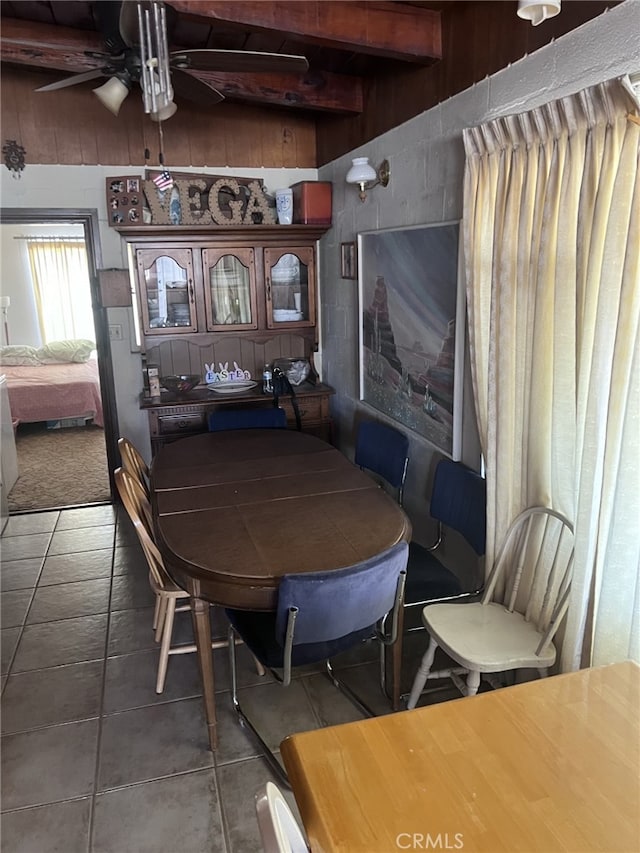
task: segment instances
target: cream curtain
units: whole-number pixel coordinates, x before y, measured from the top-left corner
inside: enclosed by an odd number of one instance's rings
[[[625,81],[613,80],[523,114],[499,119],[465,131],[464,237],[472,375],[480,435],[487,468],[487,566],[513,517],[527,505],[546,504],[566,514],[575,526],[576,553],[573,585],[562,653],[562,670],[640,656],[639,612],[640,536],[640,405],[639,367],[640,283],[640,126],[627,116],[637,111]]]
[[[90,340],[96,340],[90,292],[87,256],[84,240],[55,241],[34,239],[28,241],[28,254],[40,329],[43,343],[59,340],[84,338]]]

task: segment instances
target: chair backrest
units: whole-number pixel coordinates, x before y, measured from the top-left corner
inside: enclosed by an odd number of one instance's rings
[[[208,428],[210,432],[259,428],[286,428],[287,424],[286,412],[281,408],[270,407],[262,408],[233,410],[223,409],[214,411],[209,414],[208,423]]]
[[[255,797],[257,819],[264,853],[308,853],[309,848],[299,825],[281,792],[273,782],[268,782],[257,793]]]
[[[398,605],[398,588],[401,576],[406,569],[409,546],[403,541],[382,553],[352,566],[337,570],[283,576],[279,587],[276,626],[276,637],[284,646],[290,610],[297,609],[293,645],[327,643],[373,626]]]
[[[147,561],[152,576],[160,588],[165,588],[167,580],[167,576],[162,557],[153,539],[153,533],[151,509],[146,496],[137,480],[123,468],[117,468],[114,473],[115,483],[124,506],[133,524]]]
[[[398,502],[402,504],[404,486],[409,458],[408,456],[409,442],[407,436],[392,427],[373,421],[362,421],[358,427],[355,454],[355,464],[376,473],[392,486],[398,490]]]
[[[486,548],[486,481],[476,472],[459,462],[443,459],[438,463],[435,474],[430,505],[430,515],[444,525],[457,531],[467,540],[478,556],[484,556]]]
[[[497,601],[504,605],[508,611],[521,613],[543,634],[538,653],[551,641],[567,609],[573,568],[574,548],[573,526],[562,514],[547,507],[531,507],[519,514],[508,529],[488,579],[482,603]]]
[[[122,465],[125,470],[138,481],[147,496],[149,495],[149,469],[145,461],[137,449],[128,439],[122,437],[118,439],[118,446],[122,461]]]

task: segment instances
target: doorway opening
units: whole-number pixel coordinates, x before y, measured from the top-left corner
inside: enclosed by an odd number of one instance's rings
[[[7,305],[2,332],[2,361],[0,373],[5,375],[16,452],[17,476],[15,483],[5,483],[10,514],[83,506],[113,502],[114,488],[112,472],[116,464],[117,421],[106,313],[98,300],[97,269],[101,266],[96,211],[8,210],[2,210],[2,305]]]

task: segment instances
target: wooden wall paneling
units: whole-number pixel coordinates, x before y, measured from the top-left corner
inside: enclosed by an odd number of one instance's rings
[[[126,126],[118,116],[114,116],[98,102],[96,103],[105,114],[97,128],[97,147],[98,163],[105,165],[130,165],[130,154]]]
[[[21,132],[20,117],[18,105],[19,101],[19,89],[14,79],[3,69],[1,95],[0,101],[1,105],[1,118],[2,136],[3,142],[7,139],[12,139],[23,145],[27,148],[21,138]]]
[[[256,119],[253,109],[250,114],[245,110],[239,109],[235,104],[236,108],[236,116],[234,122],[234,137],[232,141],[235,155],[239,161],[250,167],[262,167],[264,163],[262,125],[256,125]]]
[[[76,134],[79,141],[81,151],[80,152],[81,164],[96,164],[98,161],[98,150],[97,141],[99,133],[99,126],[92,115],[90,116],[85,116],[84,120],[76,130]]]
[[[121,109],[118,117],[123,137],[126,133],[126,143],[128,154],[127,165],[140,166],[140,175],[143,175],[144,151],[146,144],[146,131],[157,140],[157,129],[148,117],[142,117],[142,103],[138,93],[132,92]]]
[[[164,137],[165,164],[169,166],[188,165],[192,163],[191,137],[192,131],[192,118],[196,109],[192,105],[180,102],[176,115],[169,120],[162,123],[162,130]],[[151,125],[150,133],[152,158],[153,162],[160,162],[157,160],[160,146],[157,123],[151,121],[150,117],[145,116],[145,122]],[[153,128],[155,124],[155,141],[153,137]]]
[[[188,163],[211,167],[226,165],[226,153],[224,141],[224,132],[221,126],[224,122],[224,104],[219,104],[215,109],[215,114],[195,109],[189,112],[188,121],[182,128],[182,132],[188,139],[190,150],[190,157]],[[173,151],[171,147],[170,152],[173,157]]]
[[[33,99],[43,97],[34,93],[32,85],[20,85],[17,89],[16,94],[17,106],[19,118],[21,143],[27,151],[27,163],[51,163],[51,150],[53,140],[47,139],[41,115]]]
[[[150,166],[158,165],[158,128],[143,112],[139,92],[132,91],[116,118],[104,108],[91,92],[91,83],[49,93],[35,93],[35,89],[62,76],[56,72],[40,73],[3,66],[1,108],[3,129],[12,128],[13,137],[3,130],[4,138],[15,138],[28,152],[27,163],[59,163],[65,165],[125,165],[144,166],[144,150],[147,146],[151,152]],[[169,166],[294,167],[315,168],[315,119],[308,116],[297,116],[289,111],[226,103],[213,107],[207,114],[183,103],[176,117],[163,124],[167,162]]]

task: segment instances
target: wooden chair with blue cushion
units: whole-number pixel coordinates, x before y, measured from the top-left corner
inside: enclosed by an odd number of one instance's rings
[[[239,409],[238,410],[222,409],[213,411],[209,414],[208,423],[209,432],[260,428],[283,429],[287,426],[286,412],[280,408],[269,408]]]
[[[482,588],[483,557],[485,553],[486,525],[486,481],[477,473],[460,462],[442,458],[436,469],[430,503],[430,516],[439,522],[436,539],[432,545],[426,547],[414,541],[410,543],[405,590],[404,611],[405,616],[428,603],[439,601],[461,600],[479,594]],[[445,529],[456,531],[463,537],[477,557],[472,571],[467,573],[472,579],[465,589],[458,577],[437,558],[436,553],[444,541]],[[387,696],[391,699],[386,685],[387,649],[382,647],[382,685]],[[409,631],[421,631],[425,628],[421,624],[410,627]],[[400,668],[400,661],[396,661],[397,672]]]
[[[392,427],[373,421],[362,421],[358,427],[356,440],[355,463],[362,469],[368,469],[381,477],[397,491],[398,504],[402,505],[404,488],[409,458],[408,456],[409,442],[405,435]]]
[[[271,768],[284,785],[289,786],[288,779],[282,767],[242,709],[238,697],[234,637],[241,637],[257,660],[270,669],[283,686],[290,685],[292,668],[324,661],[328,678],[367,716],[373,716],[371,710],[345,685],[338,680],[331,666],[330,658],[374,636],[386,644],[393,645],[397,639],[408,552],[408,545],[403,542],[382,553],[352,566],[334,570],[284,576],[279,586],[277,612],[226,610],[230,623],[229,641],[232,701],[240,723],[252,733]],[[387,614],[392,614],[390,631],[382,634],[381,625]]]

